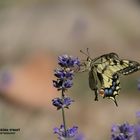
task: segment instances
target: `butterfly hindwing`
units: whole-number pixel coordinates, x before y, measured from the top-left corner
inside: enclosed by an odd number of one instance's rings
[[[115,98],[117,94],[118,96],[120,89],[120,84],[119,77],[117,73],[116,73],[112,75],[112,78],[108,77],[105,75],[104,74],[102,75],[103,79],[103,85],[102,83],[101,88],[99,92],[100,95],[104,97],[102,98],[106,98],[106,97],[113,100],[115,103],[117,107],[117,103]]]

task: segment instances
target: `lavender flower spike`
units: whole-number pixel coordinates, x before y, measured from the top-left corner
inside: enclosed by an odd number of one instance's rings
[[[69,108],[69,106],[70,106],[72,102],[74,102],[74,100],[73,100],[69,97],[65,97],[64,99],[58,98],[56,98],[52,100],[52,104],[57,107],[57,111],[58,110],[62,108]]]
[[[136,111],[137,122],[138,123],[134,125],[134,140],[140,140],[140,111],[138,111],[137,113]]]
[[[80,60],[79,62],[78,58],[75,58],[71,56],[65,55],[61,55],[63,56],[59,56],[58,59],[59,62],[57,63],[62,67],[67,67],[65,68],[70,67],[74,67],[76,65],[80,65]]]
[[[130,140],[132,137],[134,133],[134,127],[133,126],[128,124],[129,123],[125,123],[121,125],[113,125],[111,131],[112,133],[111,140]]]
[[[67,70],[61,69],[56,69],[54,74],[57,78],[62,79],[66,78],[72,80],[73,78],[73,71],[70,69],[65,69]]]
[[[58,97],[53,99],[52,102],[52,103],[56,108],[57,106],[57,110],[61,109],[62,111],[62,115],[63,125],[60,126],[60,128],[54,128],[54,133],[58,135],[58,139],[61,140],[82,140],[82,137],[80,137],[77,135],[78,131],[78,127],[76,126],[71,127],[73,128],[67,128],[66,124],[65,115],[65,108],[69,108],[69,107],[74,100],[73,101],[70,97],[66,97],[65,92],[67,90],[72,87],[73,83],[72,81],[74,76],[74,68],[80,66],[80,61],[78,59],[71,56],[65,55],[63,55],[58,57],[58,63],[60,67],[61,68],[57,68],[54,72],[54,76],[58,79],[54,80],[53,81],[53,86],[59,91],[61,91],[61,98]]]
[[[61,124],[60,128],[56,128],[58,127],[54,128],[54,133],[58,135],[58,139],[61,140],[67,140],[65,139],[70,140],[74,140],[74,137],[77,135],[78,131],[78,127],[76,126],[71,127],[73,128],[69,128],[67,129],[67,133],[65,136],[64,126],[62,125]]]

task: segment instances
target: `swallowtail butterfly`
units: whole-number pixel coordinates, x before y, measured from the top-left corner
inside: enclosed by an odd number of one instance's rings
[[[96,58],[92,59],[89,55],[89,52],[87,48],[87,53],[86,53],[81,50],[80,52],[81,52],[87,56],[87,60],[82,62],[81,61],[80,72],[88,71],[89,73],[89,88],[95,92],[95,99],[97,102],[98,98],[98,94],[100,94],[104,98],[108,97],[106,98],[112,99],[115,103],[117,107],[118,105],[116,99],[116,97],[118,94],[120,90],[120,82],[119,77],[122,75],[127,75],[137,71],[140,70],[140,65],[138,62],[130,60],[121,59],[117,54],[112,52],[112,53],[105,54]]]

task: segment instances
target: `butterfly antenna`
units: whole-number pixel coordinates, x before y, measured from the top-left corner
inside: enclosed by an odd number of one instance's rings
[[[87,48],[87,53],[86,53],[81,50],[79,51],[82,53],[88,57],[88,58],[92,59],[89,54],[89,48]]]
[[[90,56],[81,50],[80,51],[80,52],[87,56],[88,57]]]
[[[90,56],[89,52],[89,48],[87,48],[87,52],[88,56]]]

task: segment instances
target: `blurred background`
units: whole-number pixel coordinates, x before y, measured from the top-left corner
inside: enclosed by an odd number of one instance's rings
[[[131,59],[140,62],[140,0],[119,0],[115,1],[111,0],[74,0],[69,1],[59,0],[11,0],[0,0],[0,128],[20,128],[20,132],[16,133],[16,135],[0,135],[0,139],[5,140],[56,140],[57,138],[53,133],[53,128],[58,127],[62,123],[61,112],[52,106],[51,101],[54,97],[58,97],[60,95],[52,85],[52,81],[55,77],[53,75],[54,70],[57,66],[57,58],[59,55],[66,54],[76,56],[82,59],[87,59],[84,55],[80,53],[80,49],[84,50],[88,47],[90,50],[90,54],[93,58],[109,52],[117,52],[121,58]],[[67,124],[70,128],[74,125],[79,125],[79,132],[84,134],[86,140],[109,140],[111,135],[110,131],[112,124],[126,122],[135,123],[135,112],[140,110],[140,92],[137,88],[137,81],[140,77],[140,73],[138,72],[128,76],[121,78],[121,85],[122,89],[119,98],[117,98],[119,106],[118,109],[111,100],[100,98],[98,102],[94,102],[94,95],[88,86],[88,73],[81,73],[77,74],[74,80],[74,86],[67,94],[75,100],[75,101],[69,110],[66,110]]]

